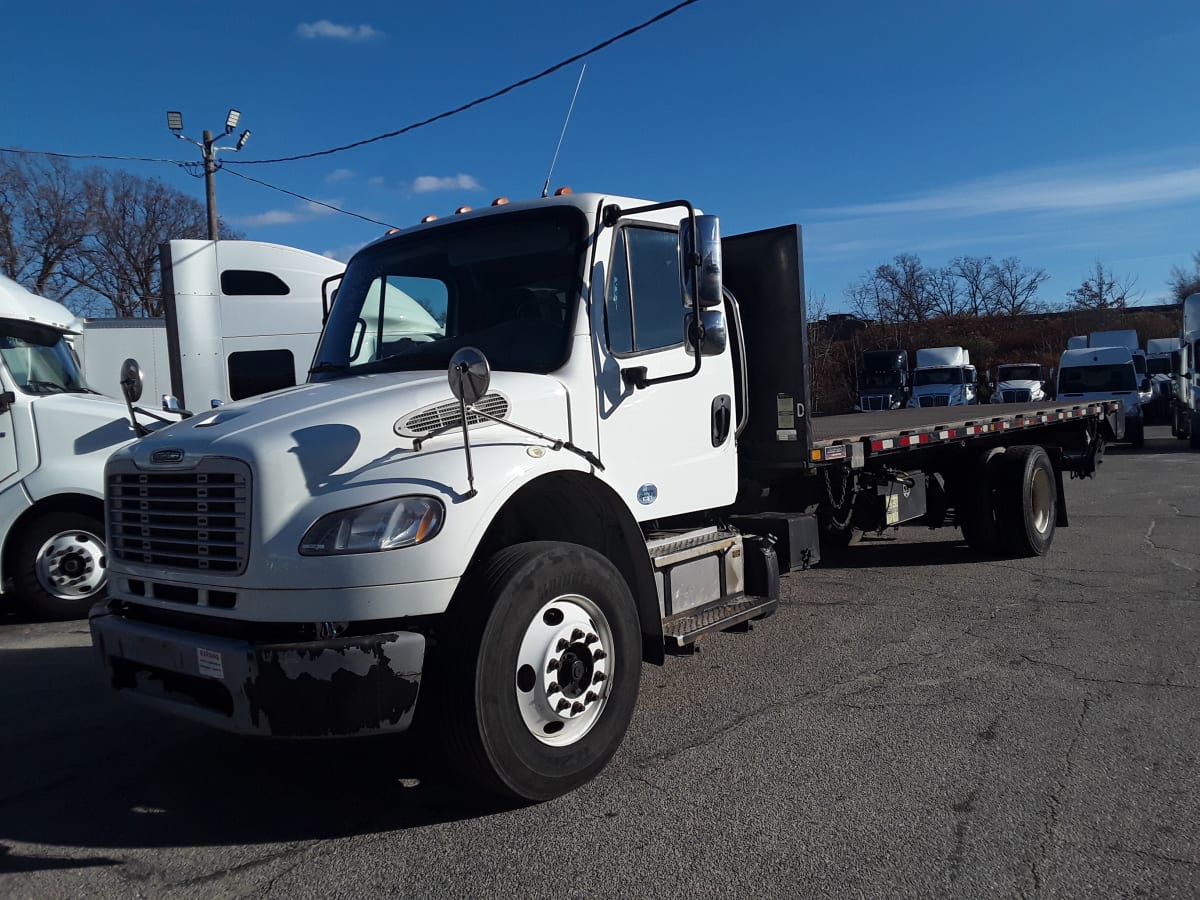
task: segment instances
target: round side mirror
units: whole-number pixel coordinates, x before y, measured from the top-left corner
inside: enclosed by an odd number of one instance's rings
[[[464,401],[469,405],[478,401],[487,391],[490,385],[490,365],[482,351],[474,347],[463,347],[452,356],[448,369],[448,380],[450,388],[456,398]]]
[[[131,404],[136,403],[141,399],[144,383],[144,376],[140,365],[135,358],[127,358],[120,368],[120,385],[124,398]]]

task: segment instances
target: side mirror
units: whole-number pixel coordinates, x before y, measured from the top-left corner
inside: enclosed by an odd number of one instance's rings
[[[683,298],[686,305],[691,306],[698,302],[701,307],[719,306],[723,302],[722,281],[722,254],[719,227],[719,217],[710,215],[695,216],[695,229],[693,233],[691,218],[681,220],[679,236],[680,265],[683,281]]]
[[[486,393],[490,385],[490,366],[486,357],[478,348],[468,346],[459,349],[452,357],[449,364],[447,375],[450,388],[454,396],[468,405],[474,404]]]
[[[1144,393],[1151,390],[1151,383],[1149,377],[1143,377],[1141,382],[1140,391]]]
[[[323,312],[322,325],[327,321],[332,304],[336,297],[337,293],[337,289],[334,285],[342,280],[344,273],[339,273],[323,280],[321,288],[322,292],[322,308]]]
[[[127,358],[121,366],[119,382],[124,397],[131,406],[140,400],[143,392],[144,382],[144,376],[140,365],[135,358]]]
[[[701,314],[700,356],[713,356],[721,354],[728,345],[728,332],[724,312],[719,309],[705,309]],[[694,354],[694,342],[692,332],[695,327],[695,316],[689,312],[684,319],[686,346],[688,354]]]

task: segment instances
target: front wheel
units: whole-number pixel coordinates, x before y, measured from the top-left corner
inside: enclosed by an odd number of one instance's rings
[[[13,561],[13,575],[19,605],[27,614],[41,619],[62,621],[83,618],[91,607],[104,597],[107,577],[103,523],[88,514],[71,512],[58,512],[37,518],[17,539]]]
[[[513,546],[496,553],[465,586],[449,639],[439,658],[439,675],[443,680],[449,756],[460,772],[485,790],[525,801],[543,801],[571,791],[601,771],[620,745],[632,716],[640,683],[641,635],[637,611],[628,586],[611,562],[588,547],[556,542],[532,542]]]

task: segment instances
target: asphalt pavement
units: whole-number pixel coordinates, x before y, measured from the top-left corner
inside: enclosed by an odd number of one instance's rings
[[[106,688],[84,623],[43,624],[0,615],[0,892],[2,897],[661,897],[1197,897],[1200,890],[1200,456],[1159,428],[1150,428],[1145,450],[1112,449],[1096,479],[1067,484],[1070,521],[1045,559],[996,561],[974,556],[953,529],[904,528],[787,578],[780,611],[748,633],[716,635],[695,655],[644,667],[641,696],[628,737],[609,767],[585,787],[552,803],[514,808],[479,797],[437,774],[424,751],[402,736],[333,743],[273,743],[219,734],[129,703]]]

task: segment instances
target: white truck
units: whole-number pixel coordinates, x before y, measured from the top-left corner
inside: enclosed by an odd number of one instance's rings
[[[160,245],[164,317],[158,318],[86,318],[74,345],[82,363],[87,384],[110,396],[120,397],[119,373],[123,359],[137,357],[146,376],[145,393],[151,399],[173,394],[184,407],[208,408],[214,400],[224,403],[304,382],[323,323],[322,283],[344,271],[344,264],[324,256],[288,246],[252,241],[173,240]]]
[[[977,553],[1045,555],[1066,515],[1063,479],[1094,473],[1104,443],[1123,431],[1120,403],[1033,404],[969,410],[909,409],[811,419],[800,228],[792,225],[720,239],[717,220],[682,200],[654,203],[612,195],[561,194],[486,208],[410,227],[366,246],[348,262],[305,385],[199,413],[113,455],[107,470],[111,595],[89,618],[96,652],[114,690],[157,708],[237,733],[289,737],[357,735],[408,729],[416,717],[445,744],[447,760],[483,789],[531,801],[562,795],[600,772],[620,744],[636,704],[642,664],[692,650],[702,638],[774,612],[781,576],[819,563],[822,543],[919,520],[930,527],[958,525]],[[417,302],[434,311],[435,333],[396,329],[389,308]]]
[[[10,279],[0,276],[0,575],[0,591],[26,614],[43,619],[81,618],[103,595],[106,576],[103,516],[104,465],[110,453],[134,439],[125,404],[96,393],[84,385],[76,360],[66,343],[75,316],[62,305],[35,295]]]
[[[1134,448],[1144,447],[1144,415],[1138,389],[1139,381],[1129,349],[1123,345],[1083,349],[1067,349],[1062,355],[1058,370],[1057,397],[1059,401],[1092,402],[1099,400],[1119,400],[1124,408],[1125,434]]]
[[[1143,421],[1153,407],[1155,400],[1155,387],[1148,375],[1146,357],[1146,351],[1141,348],[1138,333],[1133,329],[1114,330],[1093,332],[1088,335],[1088,348],[1123,347],[1129,350],[1135,370],[1139,400],[1142,406]]]
[[[911,408],[968,405],[977,403],[977,375],[975,367],[970,364],[969,352],[961,347],[920,348],[916,352],[916,366],[912,374],[912,391],[907,405]]]
[[[1177,437],[1188,439],[1192,449],[1200,449],[1200,293],[1189,296],[1184,300],[1179,355],[1179,367],[1175,376],[1175,393],[1172,408],[1172,431]]]
[[[1175,373],[1181,346],[1181,339],[1177,337],[1166,338],[1148,339],[1146,343],[1146,363],[1147,375],[1151,380],[1154,397],[1150,406],[1145,410],[1148,422],[1152,419],[1173,423],[1173,412],[1175,392]]]
[[[994,403],[1033,402],[1041,402],[1047,399],[1045,388],[1046,378],[1039,363],[1011,363],[999,365],[996,370],[995,377],[990,386],[992,390],[990,402]]]

